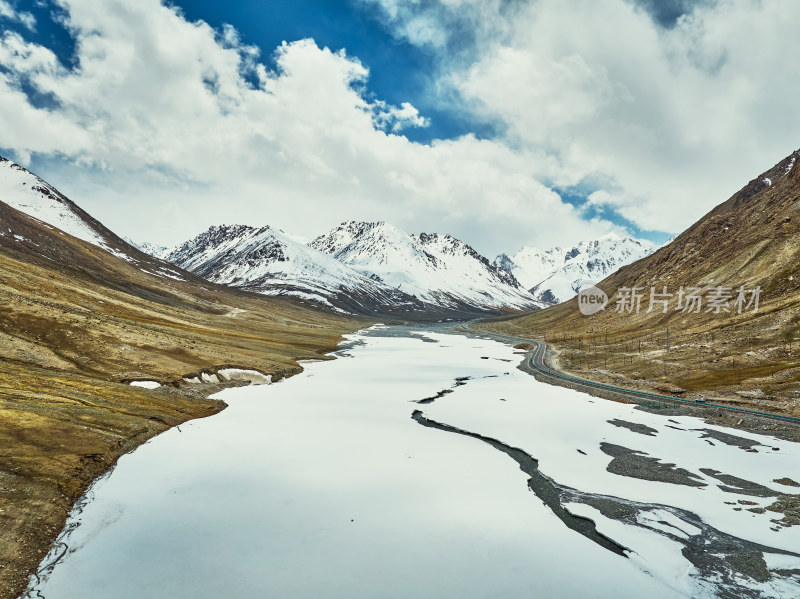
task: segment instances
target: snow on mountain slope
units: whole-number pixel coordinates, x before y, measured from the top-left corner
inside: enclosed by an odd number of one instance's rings
[[[648,255],[658,248],[648,241],[631,238],[622,238],[615,235],[607,235],[597,240],[582,242],[568,249],[557,247],[544,251],[528,247],[524,247],[512,257],[502,254],[495,259],[494,264],[509,271],[541,301],[553,304],[565,301],[574,296],[583,284],[595,284],[625,265],[633,262]]]
[[[125,236],[124,240],[144,253],[163,260],[172,252],[174,248],[170,248],[163,246],[147,242],[137,242]]]
[[[471,308],[493,309],[502,308],[528,309],[542,306],[519,285],[513,275],[496,267],[466,244],[448,235],[430,234],[410,235],[391,225],[381,222],[372,223],[348,221],[311,242],[310,246],[327,254],[368,276],[430,304],[456,309]]]
[[[358,272],[328,255],[296,241],[285,234],[268,226],[257,228],[244,225],[213,226],[204,233],[174,249],[165,259],[211,281],[268,295],[289,295],[311,300],[346,311],[369,311],[380,305],[414,305],[414,300]]]
[[[120,257],[128,258],[109,237],[110,232],[53,187],[20,165],[0,157],[0,201],[40,221],[46,225],[59,229],[72,236],[100,247]]]
[[[119,237],[61,193],[55,188],[23,167],[0,156],[0,202],[35,219],[45,227],[60,235],[66,234],[103,249],[116,257],[124,259],[144,272],[162,278],[169,278],[175,280],[183,280],[185,273],[160,260],[156,259]]]
[[[512,273],[525,289],[529,289],[550,276],[564,263],[565,251],[558,247],[552,248],[544,251],[525,246],[510,258],[507,254],[501,254],[492,262],[495,266]]]

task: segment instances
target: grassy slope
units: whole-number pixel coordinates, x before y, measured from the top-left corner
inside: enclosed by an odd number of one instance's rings
[[[204,398],[215,387],[199,389],[180,383],[155,391],[134,388],[121,382],[135,378],[153,378],[169,384],[199,370],[227,366],[256,369],[280,377],[301,371],[296,359],[317,357],[334,349],[342,334],[362,327],[365,323],[300,307],[287,300],[259,297],[210,285],[187,275],[185,282],[146,275],[139,268],[83,242],[51,231],[0,203],[0,222],[26,239],[0,236],[0,599],[16,598],[24,589],[29,576],[63,526],[68,511],[93,480],[112,466],[120,456],[165,429],[187,420],[214,414],[224,407],[223,403]]]
[[[798,341],[800,326],[800,196],[800,160],[791,161],[791,156],[754,180],[657,253],[619,270],[598,285],[612,297],[605,311],[587,318],[580,313],[575,299],[524,317],[480,324],[488,330],[520,336],[545,338],[557,349],[559,367],[598,381],[623,381],[636,387],[663,391],[685,389],[688,395],[705,394],[759,410],[800,415],[800,359]],[[763,289],[758,314],[685,314],[672,310],[666,315],[657,310],[647,315],[650,286],[676,292],[680,285],[710,284]],[[621,286],[645,288],[646,297],[641,314],[616,314],[617,289]],[[761,389],[766,397],[741,397],[736,391]],[[763,183],[764,176],[774,181],[770,187]]]

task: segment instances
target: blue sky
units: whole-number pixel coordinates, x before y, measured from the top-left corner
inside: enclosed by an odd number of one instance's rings
[[[429,121],[429,126],[408,129],[403,133],[411,140],[427,143],[437,139],[447,139],[470,133],[482,138],[496,137],[499,124],[475,115],[465,105],[446,102],[430,91],[437,85],[433,74],[437,64],[436,52],[430,48],[418,46],[394,35],[369,6],[354,0],[241,0],[235,3],[224,3],[207,0],[173,2],[191,20],[203,20],[218,28],[226,24],[234,24],[245,42],[258,45],[267,60],[271,50],[284,42],[311,37],[319,44],[335,49],[344,49],[370,69],[369,93],[394,104],[409,100]],[[598,188],[587,181],[582,184],[556,190],[568,204],[578,207],[584,206],[587,219],[599,217],[625,228],[635,236],[660,243],[671,236],[663,231],[644,230],[609,207],[588,206],[585,199]],[[691,1],[642,0],[642,6],[658,21],[670,26],[691,7]]]
[[[201,0],[161,4],[156,0],[0,0],[0,151],[36,170],[121,234],[153,242],[175,243],[214,223],[258,220],[311,238],[345,219],[387,220],[410,231],[452,232],[488,254],[529,245],[547,247],[616,232],[663,242],[796,148],[796,66],[784,60],[798,43],[793,32],[800,19],[796,2],[777,0],[768,6],[739,0],[600,0],[588,4],[579,0],[295,0],[220,2]]]
[[[482,137],[494,136],[496,124],[476,117],[468,111],[442,105],[442,101],[429,92],[436,85],[432,75],[436,62],[434,52],[394,37],[368,5],[352,0],[241,0],[229,3],[207,0],[169,1],[191,21],[203,20],[218,29],[229,23],[234,25],[245,43],[258,46],[262,52],[262,60],[269,65],[273,51],[283,42],[312,37],[319,45],[335,49],[343,49],[370,69],[369,92],[395,105],[410,100],[430,121],[429,127],[410,129],[405,135],[413,140],[427,143],[435,139],[450,138],[469,133]],[[37,26],[32,32],[19,23],[2,23],[5,27],[23,34],[29,39],[52,49],[65,65],[75,65],[74,40],[58,19],[63,13],[53,1],[18,1],[17,8],[35,15]]]
[[[370,69],[369,92],[395,105],[410,100],[430,121],[430,127],[412,129],[406,132],[407,138],[428,143],[433,139],[448,138],[472,132],[482,136],[493,135],[492,124],[473,118],[469,112],[441,107],[439,99],[428,93],[435,83],[431,75],[436,62],[433,52],[392,36],[373,12],[364,4],[347,0],[271,0],[267,2],[255,0],[243,0],[233,3],[200,0],[188,2],[174,2],[190,20],[203,20],[216,27],[234,23],[244,42],[257,45],[263,52],[264,59],[268,60],[273,50],[284,41],[312,38],[320,45],[335,49],[344,49]]]

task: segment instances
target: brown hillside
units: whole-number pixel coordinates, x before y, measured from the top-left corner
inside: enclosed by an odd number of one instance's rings
[[[214,414],[225,406],[205,397],[220,386],[193,386],[179,382],[184,375],[226,366],[254,369],[280,377],[300,370],[296,359],[317,357],[334,349],[342,333],[359,328],[363,323],[317,311],[288,300],[253,295],[214,285],[135,250],[114,235],[105,237],[135,260],[135,264],[56,230],[0,202],[0,599],[14,599],[24,590],[28,579],[63,526],[68,511],[91,482],[115,463],[119,456],[166,429],[190,419]],[[125,381],[140,378],[175,384],[155,391],[131,387]]]
[[[505,322],[483,323],[483,327],[508,334],[545,337],[556,347],[561,367],[597,380],[630,382],[642,388],[686,390],[688,396],[706,394],[747,407],[782,413],[800,414],[800,358],[797,345],[800,326],[800,234],[800,150],[756,178],[661,250],[612,274],[598,285],[611,297],[605,310],[589,317],[580,314],[576,298],[557,306]],[[703,301],[700,314],[677,309],[679,287],[700,287]],[[642,288],[641,312],[618,312],[621,288]],[[715,287],[730,288],[729,312],[707,312]],[[659,303],[648,313],[651,287],[660,293],[665,285],[672,295],[666,315]],[[757,286],[761,288],[758,312],[745,308]],[[741,315],[736,307],[737,292],[743,286],[746,291]]]

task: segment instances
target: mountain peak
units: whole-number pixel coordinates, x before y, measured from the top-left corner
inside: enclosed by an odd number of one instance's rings
[[[130,254],[133,248],[48,183],[22,166],[6,158],[0,157],[0,200],[12,208],[29,216],[44,224],[47,228],[55,229],[96,246],[129,261],[133,260]]]
[[[567,249],[556,247],[544,251],[525,246],[512,257],[502,254],[495,259],[494,265],[510,272],[541,301],[547,303],[558,303],[566,300],[576,294],[582,284],[598,282],[622,266],[637,260],[655,251],[656,247],[651,242],[630,237],[622,237],[614,233],[610,233],[596,239],[583,241]]]
[[[372,223],[348,221],[311,242],[310,246],[330,255],[362,273],[431,304],[453,308],[462,307],[483,308],[532,308],[540,306],[519,284],[512,274],[496,267],[467,244],[448,234],[426,233],[411,235],[386,222]]]
[[[309,243],[310,246],[324,253],[336,256],[354,244],[366,245],[374,249],[389,246],[396,243],[403,244],[408,235],[396,227],[383,221],[370,222],[349,220],[342,223],[334,229],[318,237]]]
[[[205,276],[197,270],[201,264],[207,264],[211,256],[230,255],[240,253],[242,247],[258,244],[265,250],[267,242],[271,241],[269,253],[271,258],[281,260],[283,255],[281,247],[283,243],[281,239],[275,237],[275,232],[268,225],[259,228],[239,224],[231,225],[221,224],[212,226],[192,239],[174,248],[164,259]]]

